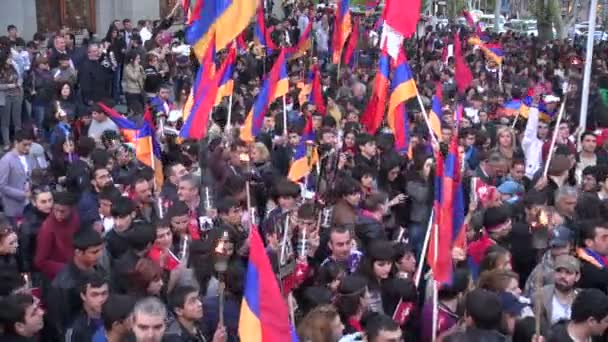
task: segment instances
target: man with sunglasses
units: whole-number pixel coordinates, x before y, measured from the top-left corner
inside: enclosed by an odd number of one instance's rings
[[[39,167],[36,160],[29,155],[30,149],[34,139],[32,131],[15,131],[14,138],[14,145],[13,149],[5,154],[0,160],[0,197],[2,201],[4,214],[14,226],[18,218],[22,217],[29,193],[29,180],[32,170]]]

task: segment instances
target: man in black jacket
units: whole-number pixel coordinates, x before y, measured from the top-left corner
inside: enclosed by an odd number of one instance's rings
[[[54,336],[62,340],[70,323],[74,321],[82,307],[78,286],[93,273],[97,272],[97,262],[103,250],[103,240],[100,234],[90,228],[85,228],[75,234],[73,243],[74,247],[74,256],[72,262],[65,267],[54,279],[48,292],[47,301],[49,319]]]
[[[100,61],[100,49],[98,44],[93,43],[88,45],[88,59],[83,62],[78,73],[83,102],[89,105],[96,102],[111,98],[112,80],[113,75],[111,67],[104,67]]]
[[[82,310],[75,319],[66,333],[65,338],[65,342],[90,341],[95,333],[102,325],[101,315],[102,307],[109,295],[109,288],[107,280],[100,273],[92,273],[87,275],[80,285],[80,297],[82,300]]]

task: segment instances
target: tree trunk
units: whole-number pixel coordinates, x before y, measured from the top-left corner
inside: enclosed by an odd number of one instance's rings
[[[540,41],[545,42],[553,39],[553,34],[552,29],[555,17],[551,12],[551,2],[555,0],[536,0],[535,12],[536,20],[537,18],[538,37]],[[555,25],[559,25],[557,21]]]

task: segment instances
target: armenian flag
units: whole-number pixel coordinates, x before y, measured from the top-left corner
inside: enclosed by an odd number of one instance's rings
[[[417,91],[412,72],[403,52],[400,52],[395,68],[392,83],[392,89],[389,101],[389,108],[387,118],[387,122],[395,137],[396,151],[404,153],[408,151],[409,143],[409,139],[408,135],[409,129],[409,120],[404,103],[411,98],[416,97]]]
[[[382,53],[379,59],[374,88],[373,93],[361,118],[361,123],[367,130],[371,134],[375,134],[382,122],[384,115],[388,94],[387,95],[388,90],[390,73],[390,59],[385,48]]]
[[[461,234],[464,221],[464,201],[460,173],[461,164],[458,149],[458,135],[454,134],[450,143],[448,154],[445,161],[439,150],[437,153],[437,165],[435,183],[434,224],[428,251],[427,260],[433,271],[433,276],[435,280],[441,283],[447,283],[451,281],[452,269],[452,258],[451,253],[454,242],[462,238]],[[434,249],[436,244],[437,250]]]
[[[250,234],[250,251],[246,276],[244,294],[241,305],[238,328],[239,336],[242,341],[254,342],[271,341],[297,341],[289,320],[289,312],[285,300],[281,294],[277,280],[272,268],[257,227],[252,227]]]
[[[205,51],[205,54],[199,67],[196,74],[193,86],[182,110],[182,119],[185,123],[192,112],[195,103],[198,103],[204,95],[206,91],[205,84],[212,78],[215,73],[215,61],[216,53],[214,45],[214,37],[212,34],[211,41],[212,48]]]
[[[359,37],[359,19],[354,19],[353,24],[352,31],[348,40],[344,54],[344,64],[348,65],[351,69],[354,67],[356,58],[355,57],[355,53],[357,48]]]
[[[315,135],[312,125],[312,117],[306,117],[306,124],[300,142],[295,150],[292,163],[289,170],[288,177],[291,181],[297,182],[309,174],[313,165],[318,161],[318,156],[314,147]]]
[[[342,53],[344,45],[352,29],[350,10],[349,0],[338,0],[336,9],[335,22],[333,37],[333,49],[332,60],[334,64],[339,64],[341,60]]]
[[[441,83],[436,83],[436,90],[435,94],[432,98],[431,105],[431,110],[429,113],[429,117],[430,127],[434,134],[441,140],[442,135],[441,128],[441,123],[443,115],[442,110],[442,101],[443,97],[442,90],[443,87]]]
[[[181,138],[199,139],[203,139],[207,132],[207,126],[209,121],[209,117],[217,98],[218,87],[221,80],[223,80],[229,67],[233,65],[236,58],[236,49],[231,49],[226,59],[218,71],[213,77],[204,77],[201,81],[200,92],[194,95],[194,103],[192,107],[192,112],[184,122],[179,134]]]
[[[143,126],[137,130],[137,134],[135,142],[135,153],[137,159],[154,170],[155,176],[155,186],[161,188],[164,180],[163,171],[163,166],[161,160],[161,147],[157,140],[153,128],[146,122],[144,122]]]
[[[504,60],[505,55],[504,51],[501,45],[496,43],[488,43],[480,46],[487,58],[493,61],[498,65],[502,64],[503,58]]]
[[[293,60],[306,55],[307,51],[311,49],[312,45],[312,31],[313,21],[311,20],[302,34],[298,42],[295,46],[285,49],[289,60]]]
[[[320,71],[317,65],[313,65],[311,69],[308,74],[306,83],[301,87],[301,91],[298,98],[300,105],[302,105],[307,102],[313,104],[318,112],[324,115],[326,114],[326,108],[325,103],[323,97],[322,87],[320,79]]]
[[[241,128],[240,137],[243,141],[249,142],[253,142],[260,131],[267,109],[272,102],[276,99],[287,94],[289,87],[285,51],[282,49],[274,65],[267,76],[257,97],[252,108],[246,118],[244,124]]]
[[[216,106],[220,104],[223,97],[227,97],[232,95],[234,90],[234,83],[233,76],[235,67],[236,57],[236,47],[237,46],[233,45],[230,50],[225,62],[226,66],[224,70],[219,72],[219,83],[216,98],[214,105]]]
[[[252,18],[256,13],[257,5],[257,1],[247,0],[197,0],[191,15],[190,23],[186,30],[186,42],[191,45],[196,56],[200,59],[205,55],[206,51],[210,44],[212,35],[215,34],[215,47],[219,50],[224,48],[240,34],[249,24]]]

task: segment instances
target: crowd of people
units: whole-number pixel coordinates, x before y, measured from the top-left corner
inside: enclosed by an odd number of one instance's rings
[[[251,229],[258,230],[289,311],[291,324],[301,342],[370,341],[603,341],[608,327],[608,134],[608,108],[600,93],[608,87],[608,48],[599,44],[593,54],[590,102],[586,123],[579,123],[582,82],[583,50],[565,40],[543,41],[514,33],[487,33],[506,53],[500,66],[473,45],[463,44],[464,55],[474,79],[463,95],[457,89],[454,58],[445,53],[456,38],[466,40],[473,32],[465,27],[426,28],[425,33],[406,40],[404,47],[422,100],[407,102],[409,153],[395,151],[395,136],[385,127],[370,133],[360,122],[372,93],[380,52],[377,13],[352,14],[360,27],[354,64],[330,62],[334,9],[302,1],[284,5],[285,19],[266,16],[267,35],[276,46],[294,46],[312,21],[314,43],[305,55],[288,61],[289,92],[266,110],[261,131],[253,144],[240,140],[239,131],[277,54],[255,44],[252,26],[245,31],[235,69],[233,94],[214,107],[205,139],[199,141],[177,138],[199,63],[176,26],[181,19],[178,6],[162,21],[113,20],[105,37],[92,36],[79,43],[67,27],[49,36],[38,32],[27,43],[12,24],[0,41],[0,108],[3,155],[0,161],[0,331],[1,341],[152,341],[248,341],[238,330],[246,281]],[[447,155],[451,140],[460,144],[464,209],[463,239],[451,247],[451,281],[436,283],[426,261],[436,194],[437,155]],[[158,179],[159,166],[137,158],[133,142],[115,121],[114,108],[123,108],[125,118],[140,123],[154,116],[164,179]],[[319,159],[310,173],[297,183],[287,177],[308,122],[312,125]],[[320,69],[323,107],[300,96],[311,67]],[[424,117],[438,88],[442,89],[440,134],[433,133]],[[512,110],[508,102],[526,99],[527,109]],[[457,104],[464,104],[463,117],[455,119]],[[218,50],[217,63],[227,54]]]

